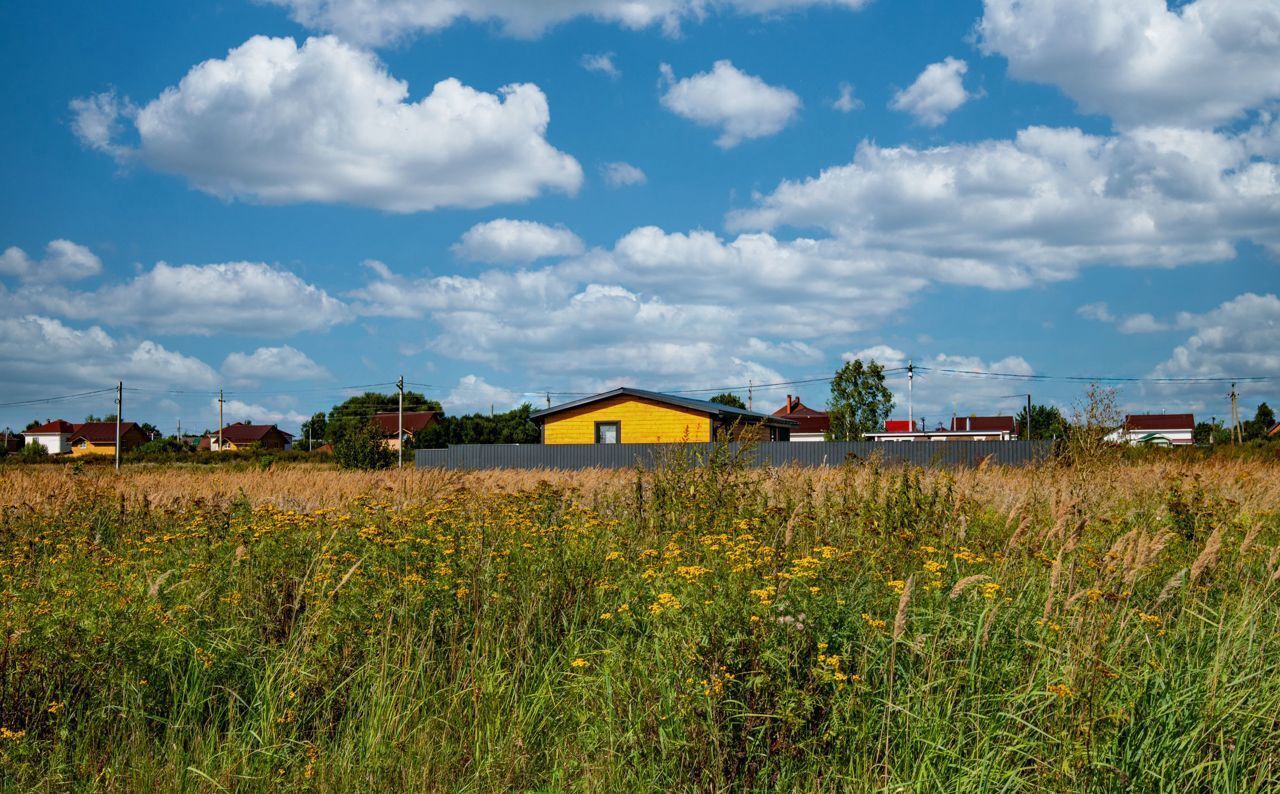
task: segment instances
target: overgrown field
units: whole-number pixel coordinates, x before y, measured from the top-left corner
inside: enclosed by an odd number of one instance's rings
[[[1222,462],[1193,466],[1158,460],[1102,466],[944,472],[864,467],[756,472],[727,463],[703,470],[675,460],[656,473],[512,474],[351,473],[280,467],[264,472],[0,468],[0,781],[6,790],[542,790],[1273,791],[1280,787],[1280,469],[1260,463]]]

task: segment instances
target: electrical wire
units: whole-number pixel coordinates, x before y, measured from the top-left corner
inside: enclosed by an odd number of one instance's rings
[[[0,403],[0,407],[13,407],[44,404],[76,399],[115,392],[115,388],[107,388],[98,390],[74,394],[42,398],[34,398],[28,400]]]

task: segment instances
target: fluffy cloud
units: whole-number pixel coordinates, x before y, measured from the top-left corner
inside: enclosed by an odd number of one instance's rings
[[[398,276],[383,265],[371,265],[371,282],[351,296],[356,310],[367,315],[430,319],[426,348],[450,357],[502,367],[518,360],[523,368],[555,385],[570,381],[585,391],[624,383],[666,388],[784,380],[767,361],[823,367],[821,346],[833,338],[876,323],[898,311],[928,280],[895,271],[891,262],[859,258],[838,244],[808,240],[782,241],[763,233],[724,240],[710,232],[670,233],[652,226],[630,231],[611,247],[536,269],[492,270],[471,277],[451,276],[411,279]]]
[[[20,290],[13,294],[17,300],[57,315],[146,327],[167,334],[201,334],[230,333],[275,336],[323,330],[350,319],[346,305],[290,272],[261,263],[242,262],[221,264],[172,266],[160,261],[153,268],[124,283],[108,285],[92,291],[75,291],[49,288]]]
[[[1155,368],[1152,374],[1157,377],[1225,378],[1259,376],[1280,377],[1280,349],[1275,342],[1280,336],[1280,298],[1273,294],[1245,293],[1204,314],[1182,313],[1177,318],[1178,327],[1193,329],[1194,333],[1183,343],[1175,348],[1170,357]]]
[[[622,74],[614,62],[615,53],[607,52],[606,53],[584,54],[580,60],[580,64],[586,71],[599,72],[605,74],[614,79],[618,78]]]
[[[51,283],[78,280],[98,274],[102,268],[101,260],[86,247],[65,239],[58,239],[47,243],[44,259],[34,261],[19,247],[10,247],[0,254],[0,275],[15,276],[27,282]]]
[[[130,116],[140,142],[135,150],[116,143],[111,135],[120,101],[102,96],[74,101],[75,129],[85,144],[187,179],[196,188],[222,198],[245,198],[268,203],[319,202],[352,204],[396,212],[412,212],[443,207],[475,207],[530,199],[550,189],[575,193],[583,178],[577,161],[552,147],[544,137],[551,116],[545,96],[535,84],[512,84],[494,94],[477,91],[452,78],[441,80],[427,97],[412,103],[407,84],[392,77],[374,56],[331,37],[310,38],[299,48],[292,39],[256,36],[228,53],[226,59],[211,59],[194,67],[182,80]]]
[[[912,388],[914,415],[917,420],[924,420],[930,428],[940,424],[947,426],[953,413],[963,416],[974,415],[1012,415],[1021,410],[1023,399],[1019,394],[1010,399],[1009,392],[1027,388],[1021,383],[983,376],[992,373],[1016,375],[1034,375],[1036,370],[1023,358],[1017,355],[989,361],[973,356],[940,353],[930,356],[914,357],[915,373]],[[910,357],[904,352],[888,345],[880,344],[842,355],[844,361],[858,359],[867,362],[873,359],[887,369],[904,368]],[[908,389],[907,373],[900,370],[886,374],[886,382],[897,398],[896,415],[906,418]]]
[[[261,347],[250,353],[233,352],[226,357],[221,369],[223,374],[237,382],[256,382],[270,380],[316,380],[329,377],[328,371],[299,350],[287,345],[278,347]]]
[[[983,51],[1008,58],[1010,75],[1021,79],[1058,85],[1087,111],[1104,113],[1126,126],[1159,124],[1214,126],[1280,97],[1280,6],[1272,0],[1202,0],[1173,4],[1160,0],[987,0],[978,30]]]
[[[491,409],[501,412],[516,407],[521,403],[532,399],[510,390],[490,384],[482,377],[471,374],[460,378],[458,382],[442,400],[445,409],[452,415],[471,413],[488,413]]]
[[[1108,305],[1104,302],[1097,302],[1080,306],[1077,310],[1077,314],[1087,319],[1115,325],[1119,332],[1126,334],[1151,333],[1170,330],[1172,326],[1167,323],[1157,320],[1151,313],[1140,313],[1124,316],[1117,316],[1112,313]]]
[[[968,70],[967,62],[948,56],[944,61],[928,65],[910,87],[897,93],[889,104],[892,109],[909,113],[921,124],[935,127],[941,125],[949,114],[967,102],[971,97],[963,85],[963,77]]]
[[[647,181],[647,177],[643,170],[626,162],[611,162],[603,165],[601,170],[604,181],[609,187],[617,188],[635,185],[644,185]]]
[[[460,21],[497,22],[508,35],[523,37],[539,36],[548,27],[573,19],[583,17],[619,24],[634,30],[660,24],[669,34],[677,33],[683,20],[699,20],[709,11],[718,10],[761,15],[817,6],[828,6],[858,9],[869,0],[266,0],[271,3],[288,8],[296,21],[308,27],[336,32],[348,40],[369,44],[383,44],[402,39],[414,33],[439,30]]]
[[[854,93],[854,85],[844,82],[839,85],[839,95],[832,103],[832,107],[837,110],[844,113],[848,113],[862,108],[863,104],[861,100],[857,99]]]
[[[453,247],[455,253],[468,260],[491,263],[529,263],[542,258],[572,256],[580,253],[585,249],[582,240],[571,231],[562,226],[553,227],[530,221],[498,219],[489,222],[478,224],[467,231]]]
[[[1235,255],[1234,241],[1246,238],[1280,253],[1280,166],[1256,155],[1276,134],[1272,125],[1235,135],[1148,127],[1111,137],[1088,135],[1076,129],[1033,127],[1022,130],[1013,140],[991,140],[921,149],[861,143],[851,164],[832,167],[805,181],[785,181],[770,194],[758,197],[757,207],[730,214],[728,225],[733,230],[819,227],[869,258],[896,259],[898,271],[942,281],[1004,289],[1069,278],[1085,265],[1167,266],[1228,260]]]
[[[253,424],[274,424],[279,425],[288,432],[296,433],[299,426],[311,417],[288,408],[272,408],[257,404],[229,398],[221,405],[224,423],[243,422]],[[218,414],[218,403],[215,398],[208,404],[215,421]]]
[[[52,318],[29,314],[21,316],[0,317],[0,371],[6,384],[6,392],[19,398],[52,396],[80,389],[109,388],[122,379],[131,387],[174,386],[204,388],[213,386],[217,379],[216,373],[202,361],[167,349],[151,340],[120,341],[98,326],[77,329]]]
[[[779,132],[794,118],[801,106],[800,98],[788,89],[769,85],[759,78],[743,73],[727,60],[716,61],[711,71],[677,80],[668,64],[661,65],[664,78],[669,85],[660,101],[667,109],[702,126],[719,128],[722,132],[715,145],[725,149],[732,148],[744,140],[770,136]]]

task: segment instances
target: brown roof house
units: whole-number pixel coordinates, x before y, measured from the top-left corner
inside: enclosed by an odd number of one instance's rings
[[[991,438],[975,438],[971,440],[1016,440],[1021,433],[1014,417],[1008,416],[977,416],[959,417],[952,417],[950,431],[957,433],[979,433],[988,434]]]
[[[1109,435],[1108,439],[1116,443],[1154,445],[1158,446],[1189,445],[1194,443],[1193,437],[1195,424],[1194,414],[1139,414],[1141,415],[1126,415],[1123,426]]]
[[[117,428],[116,422],[88,422],[76,425],[69,439],[70,450],[73,456],[90,455],[115,455]],[[147,433],[135,422],[121,422],[119,427],[121,452],[126,452],[145,444],[149,439]]]
[[[398,436],[400,417],[399,412],[376,412],[372,418],[374,423],[382,433],[385,447],[393,452],[398,451],[403,443],[411,445],[416,434],[436,423],[438,420],[436,411],[403,412],[403,436]]]
[[[814,410],[804,405],[798,396],[787,395],[786,405],[774,412],[773,416],[782,417],[796,421],[798,425],[790,430],[790,442],[824,441],[830,428],[830,418],[826,412]]]
[[[257,425],[246,423],[234,423],[225,427],[218,433],[208,433],[201,440],[199,449],[213,451],[234,451],[254,448],[263,449],[286,450],[291,448],[293,435],[281,430],[275,425]],[[221,438],[221,448],[219,444],[219,434]]]

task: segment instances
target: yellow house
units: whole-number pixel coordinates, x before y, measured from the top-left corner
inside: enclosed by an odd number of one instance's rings
[[[72,456],[93,455],[114,455],[116,442],[116,424],[112,422],[88,422],[76,426],[69,440]],[[135,422],[121,422],[120,429],[121,451],[129,451],[147,442],[147,435]]]
[[[727,434],[735,439],[750,433],[762,441],[787,441],[796,421],[710,402],[624,387],[533,413],[530,418],[541,426],[543,444],[672,443],[683,442],[708,442]]]

